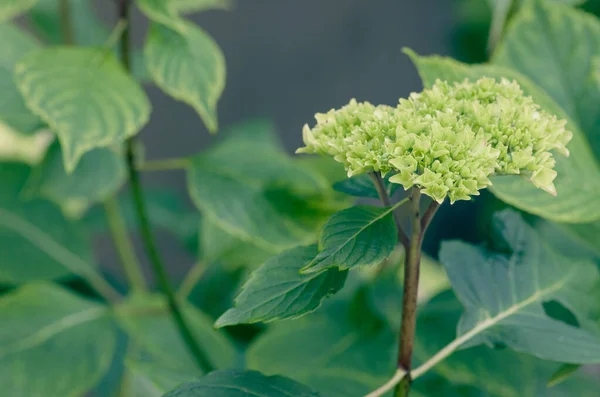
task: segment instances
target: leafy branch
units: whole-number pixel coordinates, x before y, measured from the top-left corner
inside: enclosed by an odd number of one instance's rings
[[[131,137],[126,143],[126,157],[133,202],[138,221],[140,234],[149,259],[162,291],[166,296],[171,313],[184,341],[188,347],[198,366],[204,372],[210,372],[213,367],[196,340],[186,320],[177,300],[176,294],[170,284],[166,270],[159,253],[153,234],[144,200],[141,182],[136,168],[135,147],[135,140]],[[130,5],[128,0],[121,0],[119,4],[119,18],[127,22],[121,36],[120,45],[120,52],[125,69],[130,70],[130,57],[129,53],[130,39]]]

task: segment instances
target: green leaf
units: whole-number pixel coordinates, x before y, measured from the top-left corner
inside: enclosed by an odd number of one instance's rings
[[[27,53],[37,50],[40,46],[36,39],[15,25],[10,23],[0,23],[0,53],[2,53],[0,60],[0,120],[16,132],[23,134],[31,134],[39,129],[42,125],[41,119],[27,109],[21,95],[14,82],[14,73],[15,67],[19,60]]]
[[[493,63],[512,68],[522,73],[546,91],[565,111],[587,136],[596,155],[600,155],[600,142],[597,131],[600,126],[600,58],[600,21],[594,16],[567,6],[538,1],[528,1],[514,18],[493,58]]]
[[[458,326],[460,346],[472,346],[482,343],[501,343],[515,350],[528,353],[544,359],[572,363],[600,363],[600,335],[596,327],[589,318],[598,299],[599,272],[594,263],[577,261],[561,256],[544,243],[535,232],[515,212],[503,211],[495,216],[494,228],[513,252],[508,256],[456,241],[443,243],[439,258],[444,265],[453,288],[466,310]],[[572,312],[581,328],[570,325],[548,316],[542,303],[555,301],[559,303]]]
[[[201,258],[206,262],[217,262],[226,268],[233,269],[241,267],[248,267],[253,268],[263,263],[273,255],[273,253],[263,249],[251,242],[242,240],[235,236],[228,233],[222,229],[209,218],[205,217],[201,219],[200,236],[200,246]]]
[[[128,75],[119,62],[113,55],[100,49],[86,48],[54,47],[33,52],[25,56],[16,67],[16,81],[28,107],[50,125],[60,139],[66,172],[72,172],[83,155],[94,148],[107,147],[117,144],[136,134],[148,120],[150,112],[150,104],[141,87]]]
[[[134,347],[142,356],[131,361],[140,361],[144,364],[153,367],[159,375],[161,370],[186,374],[192,376],[201,374],[180,335],[169,311],[165,300],[159,296],[135,296],[117,308],[118,321],[131,338]],[[234,367],[237,357],[237,352],[225,335],[213,328],[211,319],[187,303],[183,309],[183,313],[198,343],[212,365],[217,369]]]
[[[209,35],[194,24],[182,21],[175,29],[155,23],[151,25],[144,51],[146,66],[154,82],[165,92],[174,98],[184,102],[194,108],[206,125],[210,132],[216,132],[218,127],[217,116],[217,103],[225,86],[225,59],[219,47]]]
[[[0,22],[12,19],[20,15],[28,10],[36,4],[37,0],[0,0]]]
[[[303,383],[328,397],[358,397],[363,396],[387,381],[395,369],[395,359],[397,344],[394,332],[384,327],[367,327],[368,318],[362,318],[362,324],[357,324],[350,314],[354,311],[352,305],[337,303],[324,311],[296,320],[274,324],[251,345],[247,353],[247,367],[268,374],[279,374]]]
[[[230,370],[213,372],[193,383],[184,384],[180,386],[171,392],[165,395],[165,397],[242,397],[246,396],[267,397],[319,397],[319,395],[306,387],[289,379],[278,376],[266,376],[254,371],[247,371]]]
[[[119,190],[126,180],[126,169],[124,155],[120,151],[109,148],[94,149],[83,156],[75,169],[71,174],[67,174],[64,168],[62,152],[59,144],[56,142],[49,148],[43,161],[33,168],[31,177],[27,187],[28,192],[48,199],[61,206],[72,204],[79,206],[86,207],[93,203],[100,202],[114,195]]]
[[[6,283],[20,283],[32,280],[60,278],[74,273],[84,276],[91,272],[91,247],[85,237],[85,233],[75,224],[65,219],[60,210],[50,203],[41,200],[23,201],[19,199],[19,194],[25,183],[30,168],[19,164],[0,164],[0,179],[2,183],[0,194],[0,249],[0,281]]]
[[[485,346],[473,348],[459,351],[433,367],[427,378],[419,378],[414,384],[420,384],[435,374],[444,378],[456,385],[466,385],[476,387],[479,391],[478,396],[515,397],[545,397],[596,396],[598,384],[581,376],[575,377],[556,388],[548,388],[546,382],[552,372],[558,368],[557,364],[537,359],[529,355],[518,353],[508,349],[495,349]],[[461,305],[451,291],[445,291],[432,299],[429,303],[419,309],[417,326],[419,330],[414,348],[415,360],[423,363],[455,338],[457,324],[461,315]]]
[[[261,121],[237,126],[226,140],[194,158],[188,173],[188,188],[193,202],[203,214],[221,229],[237,238],[274,254],[293,247],[314,242],[318,231],[329,216],[347,203],[340,201],[324,176],[313,169],[287,156],[274,141],[271,125]]]
[[[262,266],[253,272],[235,300],[235,307],[224,313],[217,321],[216,326],[220,327],[243,323],[265,322],[299,317],[315,310],[319,307],[323,299],[337,292],[343,287],[346,277],[346,272],[335,269],[325,270],[319,273],[301,274],[300,269],[318,254],[316,245],[306,247],[299,247],[286,251],[281,254],[270,259]]]
[[[574,122],[570,121],[567,127],[575,134],[568,147],[571,153],[570,157],[556,156],[556,168],[558,175],[555,181],[557,196],[553,196],[537,188],[525,179],[515,176],[492,177],[491,191],[500,199],[520,209],[550,220],[573,223],[591,222],[600,218],[600,170],[584,135]],[[560,118],[567,118],[566,114],[544,91],[521,74],[510,69],[495,65],[468,65],[446,58],[436,56],[422,57],[409,50],[405,50],[414,62],[425,86],[431,86],[437,78],[452,82],[461,81],[465,78],[473,80],[486,76],[499,78],[503,77],[516,80],[526,94],[531,96],[544,109]]]
[[[110,365],[115,345],[115,328],[108,307],[85,300],[52,284],[38,283],[25,286],[0,298],[0,318],[3,324],[0,330],[0,382],[3,394],[13,397],[30,397],[35,396],[58,397],[78,397],[84,394],[99,381]]]
[[[323,229],[319,244],[321,250],[316,257],[303,268],[302,272],[318,272],[336,266],[343,270],[363,265],[374,265],[378,264],[392,253],[397,245],[398,233],[393,214],[394,207],[386,208],[367,206],[357,206],[342,211],[332,216]]]
[[[373,182],[369,176],[365,174],[363,174],[349,178],[348,178],[334,184],[333,188],[337,191],[353,196],[379,199],[379,195],[375,187]],[[387,177],[384,182],[388,193],[391,197],[402,185],[389,183]]]

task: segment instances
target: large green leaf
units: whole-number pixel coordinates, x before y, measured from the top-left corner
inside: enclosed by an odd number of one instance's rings
[[[125,71],[119,62],[111,53],[101,49],[87,48],[56,47],[48,49],[42,49],[26,55],[16,67],[16,81],[28,107],[50,125],[60,139],[66,171],[72,173],[83,154],[95,148],[108,147],[117,144],[136,134],[148,120],[150,112],[150,104],[143,90]]]
[[[304,267],[302,271],[313,272],[318,272],[328,268],[336,266],[342,269],[349,269],[363,265],[378,264],[392,253],[397,244],[398,234],[393,214],[395,207],[385,208],[366,206],[356,206],[334,214],[324,227],[319,242],[320,251],[317,256]]]
[[[112,358],[115,344],[115,330],[108,307],[82,299],[54,285],[39,283],[23,287],[0,298],[0,317],[2,324],[0,331],[0,383],[4,395],[14,397],[78,397],[84,394],[98,382],[108,368]]]
[[[203,214],[225,232],[270,252],[277,253],[298,245],[311,244],[316,238],[317,232],[325,221],[332,213],[346,205],[331,188],[328,180],[312,168],[287,156],[273,140],[271,125],[261,122],[238,125],[226,140],[194,158],[188,173],[188,187],[193,201]]]
[[[513,252],[508,256],[456,241],[442,243],[440,258],[446,269],[453,288],[466,310],[459,324],[457,346],[472,346],[482,343],[503,344],[515,350],[528,353],[544,359],[572,363],[600,363],[600,334],[590,318],[597,309],[600,280],[598,268],[593,263],[573,260],[559,254],[542,241],[533,229],[529,226],[515,212],[505,211],[494,216],[494,228]],[[550,317],[543,306],[544,302],[558,302],[571,311],[580,326],[576,327]]]
[[[198,27],[191,23],[181,21],[176,29],[156,23],[151,25],[144,51],[146,66],[154,82],[165,92],[176,99],[180,100],[193,107],[203,120],[210,132],[216,132],[218,127],[217,112],[217,104],[225,85],[225,59],[219,47],[209,35]]]
[[[253,272],[250,278],[244,285],[240,293],[235,300],[235,307],[224,313],[217,321],[216,325],[220,327],[229,325],[279,320],[298,317],[313,311],[319,307],[323,299],[337,292],[343,287],[346,277],[346,272],[335,269],[327,269],[323,271],[306,274],[301,274],[300,269],[316,256],[317,250],[316,244],[311,246],[294,248],[270,259],[262,266]]]
[[[70,274],[78,274],[84,277],[92,272],[91,261],[91,247],[85,237],[85,233],[75,224],[65,219],[60,210],[50,203],[42,200],[23,201],[19,196],[29,173],[28,167],[18,164],[0,164],[0,178],[2,185],[0,192],[0,269],[0,281],[6,283],[20,283],[32,280],[60,278]]]
[[[0,22],[15,18],[25,12],[32,7],[33,7],[38,0],[0,0]]]
[[[194,108],[203,120],[209,131],[213,133],[217,131],[218,125],[216,106],[225,85],[225,59],[219,47],[209,35],[194,24],[180,18],[179,13],[183,11],[176,2],[171,2],[159,0],[137,0],[138,5],[144,14],[152,21],[144,49],[146,66],[154,82],[166,93],[176,99],[184,102]]]
[[[147,377],[153,378],[153,375],[160,376],[161,372],[175,372],[191,377],[200,375],[201,371],[197,367],[172,318],[165,301],[159,296],[135,296],[117,309],[118,319],[121,325],[131,338],[133,352],[141,355],[129,358],[134,370],[141,367]],[[212,320],[189,304],[185,304],[183,313],[200,347],[213,367],[219,369],[232,367],[236,364],[237,356],[236,350],[225,335],[212,327]]]
[[[271,327],[253,343],[247,353],[247,367],[268,374],[280,374],[301,382],[328,397],[357,397],[362,396],[384,383],[395,369],[396,338],[394,332],[387,328],[375,325],[369,316],[352,305],[336,303],[324,311],[295,320],[278,323]]]
[[[569,7],[535,0],[529,0],[514,18],[501,43],[493,57],[492,63],[512,68],[522,73],[545,90],[582,130],[587,134],[596,155],[600,155],[600,139],[598,132],[600,125],[600,40],[600,21],[594,16]]]
[[[278,376],[272,376],[268,377],[254,371],[245,371],[229,370],[214,372],[200,379],[195,382],[182,385],[171,392],[165,395],[165,397],[243,397],[247,396],[264,397],[318,397],[319,395],[306,387],[289,379]]]
[[[74,204],[78,206],[86,207],[90,204],[102,201],[114,195],[124,183],[126,178],[126,171],[124,155],[119,150],[108,148],[95,149],[85,154],[73,172],[69,174],[65,171],[60,145],[56,142],[49,148],[43,161],[33,168],[32,175],[28,184],[28,193],[36,194],[46,198],[60,205]]]
[[[584,135],[574,121],[569,121],[567,127],[575,134],[568,147],[572,155],[567,158],[561,155],[556,155],[556,169],[558,173],[555,182],[557,193],[556,197],[536,188],[524,178],[513,176],[492,177],[491,191],[502,200],[523,210],[551,220],[573,223],[591,222],[600,218],[600,169]],[[563,110],[544,91],[521,74],[510,69],[495,65],[468,65],[446,58],[436,56],[420,57],[411,51],[407,51],[417,68],[425,86],[431,86],[437,78],[453,82],[468,79],[475,80],[485,76],[499,78],[503,77],[516,80],[526,94],[531,96],[545,110],[562,118],[568,117]]]
[[[42,123],[40,119],[30,111],[26,107],[21,95],[14,82],[14,72],[17,62],[26,54],[39,48],[39,43],[31,36],[12,23],[0,23],[0,53],[2,53],[2,57],[0,57],[0,120],[18,133],[27,134],[32,133],[40,128]]]
[[[507,349],[494,349],[484,346],[458,351],[432,368],[432,372],[444,378],[456,385],[467,385],[475,387],[487,396],[500,397],[545,397],[596,396],[598,383],[578,375],[558,387],[548,388],[547,381],[550,375],[559,365],[555,363],[545,362],[534,357]],[[414,354],[417,361],[424,362],[453,340],[462,309],[461,304],[450,290],[435,297],[426,305],[420,308],[417,327],[418,331]],[[421,384],[426,378],[419,378],[414,384]]]

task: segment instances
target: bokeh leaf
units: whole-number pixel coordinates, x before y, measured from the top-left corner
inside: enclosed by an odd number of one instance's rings
[[[571,7],[536,0],[526,2],[512,21],[491,61],[495,64],[508,67],[520,72],[547,92],[580,128],[587,136],[596,155],[600,155],[600,139],[597,132],[600,124],[600,22],[597,17]]]
[[[102,49],[86,48],[55,47],[36,51],[25,56],[16,67],[16,81],[28,107],[45,121],[58,136],[61,144],[66,172],[72,172],[83,155],[94,148],[107,147],[117,144],[136,134],[148,120],[150,112],[150,103],[140,86],[126,73],[116,57]]]
[[[35,396],[58,397],[78,397],[85,393],[100,380],[110,365],[115,345],[115,328],[108,307],[82,299],[52,284],[34,283],[20,288],[0,298],[0,316],[3,324],[0,330],[0,383],[4,394],[13,397],[30,397]]]
[[[35,5],[38,0],[0,0],[0,22],[12,19],[20,15],[28,10]]]
[[[94,149],[83,156],[75,169],[71,174],[67,174],[64,167],[62,153],[59,143],[55,142],[48,150],[45,157],[41,163],[33,167],[32,173],[27,188],[27,193],[40,196],[50,200],[57,204],[62,206],[71,204],[86,207],[93,203],[100,202],[112,196],[119,190],[126,180],[126,169],[124,155],[118,149],[106,148]]]
[[[325,310],[296,320],[277,323],[271,327],[252,344],[247,353],[247,367],[268,374],[279,374],[303,383],[328,397],[360,397],[378,387],[387,380],[395,368],[396,339],[394,334],[390,329],[372,321],[369,316],[362,312],[357,315],[357,310],[347,302],[336,302]]]
[[[473,346],[481,343],[503,344],[512,349],[549,360],[572,363],[600,363],[600,334],[591,317],[597,309],[593,306],[598,302],[599,271],[594,263],[577,261],[561,256],[540,240],[535,231],[514,212],[507,210],[495,215],[494,228],[512,251],[509,256],[455,241],[443,243],[440,254],[440,260],[444,265],[453,288],[465,308],[465,312],[458,326],[458,336],[462,346]],[[543,302],[558,302],[572,312],[580,328],[550,317],[543,306]]]
[[[318,272],[328,268],[336,266],[341,269],[349,269],[363,265],[374,265],[378,264],[392,253],[398,242],[398,233],[393,215],[394,207],[386,208],[367,206],[355,206],[334,214],[324,227],[319,241],[320,253],[301,270],[305,272]]]
[[[85,233],[75,224],[67,220],[59,209],[50,203],[42,200],[23,201],[19,196],[29,175],[29,167],[19,164],[0,164],[0,178],[2,185],[0,192],[0,249],[0,281],[7,283],[20,283],[33,280],[60,278],[72,274],[78,274],[84,277],[92,271],[91,247],[85,237]]]
[[[36,39],[15,25],[10,23],[0,23],[0,53],[2,53],[0,60],[0,120],[17,133],[26,134],[30,134],[39,129],[42,125],[42,121],[26,107],[21,95],[14,81],[14,76],[15,66],[23,56],[32,51],[39,50],[40,46]]]
[[[273,376],[267,377],[255,371],[247,371],[230,370],[214,372],[192,383],[185,384],[180,386],[171,392],[165,395],[165,397],[242,397],[246,396],[267,397],[319,397],[319,394],[312,391],[305,386],[286,378],[278,376]]]
[[[132,355],[128,359],[137,370],[143,370],[147,377],[159,376],[163,372],[168,373],[172,372],[194,376],[200,375],[201,371],[197,367],[194,360],[181,337],[168,309],[166,301],[159,296],[134,296],[117,309],[119,323],[129,335],[132,341]],[[213,328],[211,319],[201,312],[190,305],[185,303],[183,313],[190,327],[192,332],[211,365],[218,369],[234,367],[237,359],[237,351],[225,335]]]
[[[331,269],[302,275],[299,270],[317,255],[317,245],[310,246],[294,248],[272,258],[252,273],[249,280],[244,284],[240,293],[235,299],[235,307],[224,313],[217,321],[217,327],[245,323],[264,322],[298,317],[313,311],[319,307],[323,299],[339,291],[343,286],[346,279],[346,272],[335,269]]]
[[[154,82],[165,92],[174,98],[182,101],[194,108],[206,125],[209,131],[215,133],[218,127],[217,112],[217,104],[225,85],[225,59],[219,47],[207,33],[192,23],[181,21],[176,29],[156,23],[151,25],[144,51],[146,66]]]
[[[329,216],[347,205],[345,200],[341,200],[331,188],[329,181],[321,174],[305,164],[289,157],[275,142],[271,126],[263,122],[254,122],[240,125],[233,128],[227,139],[193,158],[188,174],[188,187],[192,200],[205,217],[209,218],[216,226],[239,239],[275,254],[299,245],[310,244],[316,240],[317,232]]]
[[[491,191],[500,199],[520,209],[550,220],[573,223],[591,222],[600,218],[600,169],[584,135],[573,120],[566,125],[575,134],[568,147],[571,153],[570,157],[556,156],[556,170],[558,174],[555,180],[557,193],[556,197],[536,188],[524,178],[513,176],[492,177]],[[437,78],[453,82],[469,79],[474,80],[484,77],[507,78],[518,82],[526,95],[530,95],[545,110],[562,118],[568,117],[548,94],[521,74],[513,70],[495,65],[467,65],[448,58],[434,56],[422,57],[409,50],[406,50],[416,66],[426,87],[431,86]]]
[[[178,12],[183,13],[192,13],[214,9],[230,10],[234,5],[233,0],[171,0],[173,6]]]

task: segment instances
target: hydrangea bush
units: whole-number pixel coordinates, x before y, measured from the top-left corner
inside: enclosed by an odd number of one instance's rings
[[[225,55],[208,33],[193,23],[188,13],[233,7],[229,0],[117,0],[103,5],[113,8],[118,21],[111,27],[95,14],[93,0],[0,0],[0,397],[298,397],[598,397],[600,382],[579,367],[600,362],[600,138],[600,88],[598,73],[600,21],[568,4],[582,1],[521,0],[472,3],[480,7],[495,6],[488,63],[473,65],[407,51],[425,87],[392,107],[351,100],[347,105],[316,116],[316,125],[303,127],[304,155],[290,155],[279,141],[270,121],[253,120],[220,129],[216,107],[226,81]],[[191,156],[159,160],[144,152],[140,132],[154,117],[145,86],[151,86],[194,110],[206,133],[218,133],[215,143]],[[184,172],[189,199],[166,187],[146,187],[143,172]],[[134,48],[130,31],[139,21],[131,16],[136,7],[149,26],[141,48]],[[179,255],[165,255],[164,241],[178,243]]]

